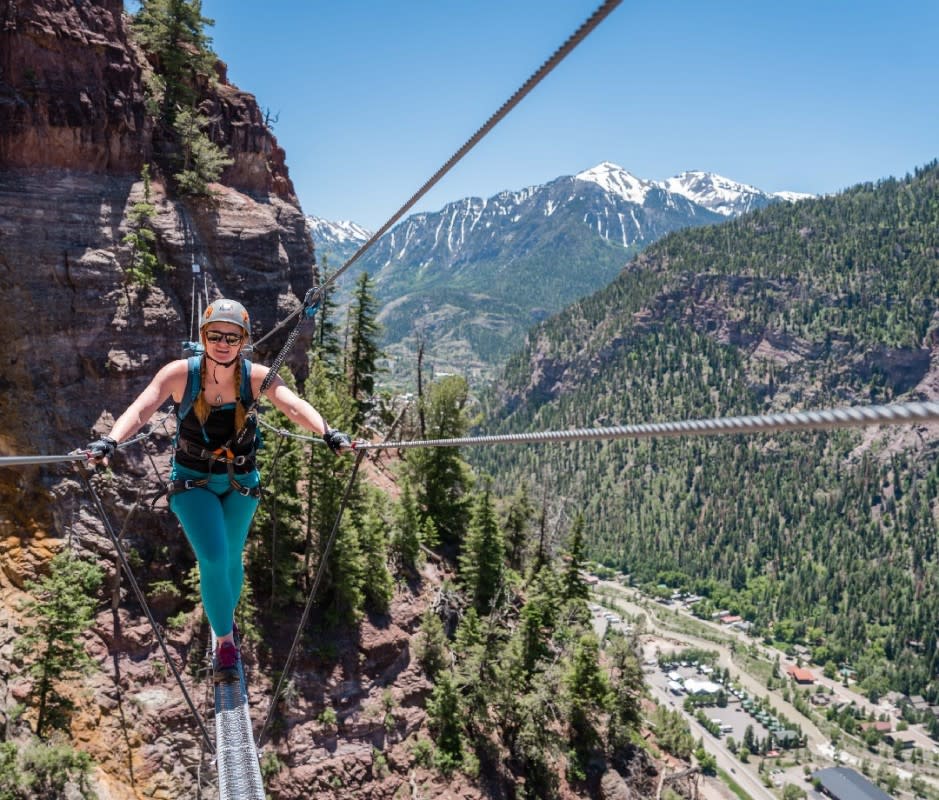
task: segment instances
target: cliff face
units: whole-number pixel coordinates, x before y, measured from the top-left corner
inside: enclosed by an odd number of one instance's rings
[[[284,163],[284,153],[268,129],[253,97],[226,83],[224,65],[218,64],[219,83],[209,90],[202,109],[218,121],[212,135],[234,160],[207,200],[183,202],[169,197],[157,170],[150,190],[157,255],[165,267],[147,291],[128,285],[128,211],[145,197],[140,169],[149,161],[154,124],[147,113],[142,79],[149,66],[130,40],[121,0],[0,0],[0,391],[0,454],[61,454],[84,445],[95,432],[103,433],[164,362],[181,356],[180,342],[190,337],[194,262],[201,266],[198,285],[211,298],[238,297],[250,311],[256,336],[296,309],[316,277],[313,246]],[[69,469],[0,469],[0,699],[21,700],[24,687],[13,679],[12,647],[20,623],[15,603],[65,541],[114,571],[113,550],[89,500]],[[184,709],[134,733],[123,753],[114,750],[121,738],[113,727],[124,689],[140,689],[138,660],[157,653],[151,636],[139,629],[139,608],[101,617],[93,633],[98,661],[115,660],[115,683],[81,700],[82,716],[73,733],[101,763],[128,758],[129,769],[146,782],[161,774],[166,796],[185,796],[188,765],[176,753],[136,747],[162,726],[188,728]],[[141,489],[150,495],[157,485],[151,461],[165,473],[169,434],[161,429],[149,444],[126,450],[112,477],[96,481],[108,511],[120,526]],[[192,560],[171,515],[159,506],[155,512],[137,511],[126,533],[126,543],[149,564],[158,550],[171,571]],[[303,334],[287,362],[303,377],[308,334]],[[286,339],[287,330],[267,341],[254,358],[268,363]],[[135,796],[135,789],[113,788],[113,796]],[[191,644],[175,642],[183,659]],[[169,684],[166,690],[175,705],[178,694]],[[179,574],[160,576],[177,582]]]

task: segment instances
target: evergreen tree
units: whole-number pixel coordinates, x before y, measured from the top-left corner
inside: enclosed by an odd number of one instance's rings
[[[350,394],[357,404],[356,422],[360,424],[373,405],[372,397],[374,393],[375,377],[378,370],[377,362],[383,355],[378,345],[381,329],[377,321],[377,303],[373,294],[373,283],[366,272],[362,272],[356,282],[348,322],[350,329],[348,347],[346,355],[346,368]]]
[[[336,520],[353,465],[350,459],[337,457],[323,444],[314,441],[310,448],[304,472],[306,499],[304,566],[310,582],[315,574]],[[310,373],[307,380],[304,396],[320,413],[331,427],[348,430],[354,412],[352,403],[342,384],[334,381],[326,364],[319,357],[315,356],[310,358]],[[355,546],[335,548],[330,556],[320,591],[326,595],[336,589],[336,576],[342,573],[354,575],[363,573],[364,566],[350,563],[341,568],[337,560],[340,551],[353,562],[362,556],[354,526],[342,525],[336,537],[342,538],[348,532],[357,539]],[[349,504],[353,510],[359,503],[359,487],[353,486]]]
[[[529,546],[529,538],[535,510],[530,498],[527,483],[523,481],[510,499],[507,506],[503,528],[505,534],[506,556],[508,565],[519,572],[523,571],[525,554]]]
[[[34,598],[24,604],[23,610],[33,621],[16,643],[15,652],[24,657],[26,672],[33,680],[30,696],[37,709],[36,737],[42,738],[48,726],[67,730],[73,704],[63,692],[62,682],[91,666],[92,662],[85,652],[82,635],[93,622],[96,603],[95,594],[103,580],[102,571],[96,565],[77,559],[67,552],[61,552],[52,559],[49,575],[38,582],[27,582],[27,588]]]
[[[341,378],[342,346],[338,326],[335,321],[338,306],[334,299],[336,290],[334,284],[329,284],[330,277],[327,256],[323,254],[320,265],[320,270],[322,277],[322,285],[327,287],[323,292],[315,317],[317,322],[311,351],[326,365],[332,379],[338,380]]]
[[[439,674],[431,697],[427,705],[427,709],[430,726],[435,735],[436,750],[435,762],[439,768],[446,772],[462,763],[462,739],[460,703],[452,675],[449,671],[444,671]]]
[[[299,581],[301,574],[299,556],[302,541],[301,508],[297,487],[302,473],[302,447],[295,438],[268,433],[263,447],[259,448],[257,460],[262,477],[262,499],[253,523],[254,532],[248,552],[247,571],[256,596],[261,604],[267,606],[270,612],[282,609],[299,599]],[[265,422],[278,430],[289,431],[295,427],[284,414],[274,407],[265,413]],[[278,375],[293,389],[293,376],[285,366]]]
[[[523,677],[526,682],[535,670],[540,661],[549,655],[549,643],[558,620],[560,589],[558,578],[549,565],[541,569],[531,584],[528,598],[521,610],[519,624],[515,637]]]
[[[599,642],[592,632],[581,636],[570,659],[564,680],[565,696],[571,743],[582,767],[585,762],[589,750],[597,744],[598,738],[596,727],[599,715],[607,707],[609,687],[606,677],[599,664]]]
[[[129,223],[129,231],[121,241],[130,248],[130,262],[125,272],[125,276],[127,283],[146,289],[152,285],[157,270],[166,267],[159,260],[155,252],[156,235],[151,222],[156,213],[156,207],[152,202],[150,168],[150,164],[144,164],[141,173],[143,188],[143,199],[133,204],[127,215]]]
[[[371,493],[365,515],[359,524],[361,543],[364,555],[364,574],[363,589],[367,606],[373,610],[382,613],[387,612],[394,593],[394,582],[388,567],[388,544],[386,534],[387,524],[384,517],[382,506],[383,496],[376,491]]]
[[[394,515],[395,524],[392,544],[395,554],[403,567],[413,570],[418,566],[421,554],[422,522],[418,505],[412,489],[410,480],[405,476],[402,481],[401,494],[395,506]]]
[[[467,516],[466,492],[470,489],[471,475],[457,448],[445,447],[429,447],[412,450],[408,455],[407,468],[417,489],[418,501],[427,517],[433,520],[444,545],[457,545],[466,530]],[[464,436],[469,426],[466,408],[468,388],[464,379],[457,376],[448,376],[433,383],[429,389],[425,415],[428,439],[458,438]]]
[[[432,608],[428,608],[422,616],[420,639],[416,648],[416,655],[423,668],[430,678],[434,679],[450,662],[446,635],[441,619]]]
[[[366,559],[360,539],[359,529],[349,514],[343,516],[329,561],[329,569],[325,583],[326,597],[330,600],[333,614],[338,618],[353,620],[358,619],[363,609],[365,599],[366,567]],[[321,597],[324,591],[321,587]]]
[[[205,28],[214,25],[214,21],[201,14],[201,0],[144,0],[133,21],[133,29],[142,47],[151,56],[156,70],[162,78],[164,92],[160,102],[164,120],[172,125],[179,109],[193,107],[197,98],[196,86],[199,76],[213,76],[216,57],[211,48],[211,39],[205,32]]]
[[[613,636],[608,651],[610,662],[611,686],[610,709],[607,738],[610,752],[622,763],[628,756],[629,748],[642,721],[641,700],[646,691],[644,677],[639,659],[624,636]]]
[[[582,514],[578,514],[574,521],[568,548],[568,558],[563,580],[563,596],[565,600],[586,600],[589,596],[589,591],[586,583],[583,578],[585,545],[584,540],[584,520]]]
[[[501,532],[498,525],[488,486],[484,491],[479,494],[475,504],[469,529],[459,561],[460,567],[460,579],[475,607],[481,615],[488,614],[491,610],[502,581],[504,554],[504,546]]]
[[[212,142],[205,131],[209,124],[208,117],[188,109],[180,109],[177,113],[173,124],[182,154],[176,159],[180,170],[173,174],[181,193],[191,195],[205,195],[209,193],[208,183],[218,180],[225,168],[233,164],[233,159],[225,154],[224,149]]]

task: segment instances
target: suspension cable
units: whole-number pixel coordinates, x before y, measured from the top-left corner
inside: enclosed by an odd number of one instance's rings
[[[88,460],[89,450],[76,450],[69,454],[46,456],[41,455],[25,456],[0,456],[0,467],[9,467],[31,465],[41,465]],[[150,437],[150,430],[144,433],[140,433],[116,446],[119,450]]]
[[[447,162],[434,173],[398,210],[389,220],[385,223],[334,273],[325,280],[316,290],[315,301],[320,301],[326,289],[345,272],[439,181],[513,109],[620,4],[622,0],[606,0],[542,65],[450,158]],[[302,309],[294,312],[255,343],[259,344],[282,328],[295,315],[301,313]]]
[[[813,430],[935,422],[939,421],[939,402],[911,402],[897,404],[838,408],[814,411],[790,412],[766,415],[741,416],[673,422],[653,423],[597,428],[585,428],[562,431],[505,434],[457,438],[373,443],[356,441],[355,450],[399,449],[421,447],[453,447],[498,444],[510,444],[610,440],[629,438],[679,437],[689,435],[707,435],[774,432],[779,431]]]
[[[286,679],[290,672],[294,658],[309,617],[318,589],[326,570],[330,553],[337,535],[345,507],[350,497],[357,473],[365,452],[360,450],[356,456],[353,468],[340,503],[338,512],[325,547],[322,553],[313,585],[308,595],[307,601],[291,647],[276,687],[272,695],[267,714],[257,739],[257,748],[261,748],[263,744],[273,717],[274,710]]]
[[[166,661],[169,665],[189,707],[191,712],[199,727],[204,740],[211,753],[215,753],[215,749],[204,723],[193,702],[183,682],[181,674],[172,658],[143,593],[135,577],[122,547],[100,498],[89,480],[83,467],[77,465],[77,470],[84,486],[91,496],[99,516],[117,553],[124,571],[138,601],[146,615],[162,650]]]

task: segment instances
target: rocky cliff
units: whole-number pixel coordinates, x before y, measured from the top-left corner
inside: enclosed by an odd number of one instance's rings
[[[148,290],[127,282],[129,210],[143,198],[142,166],[149,161],[155,124],[147,112],[142,79],[149,66],[131,41],[121,1],[1,0],[0,9],[0,383],[0,451],[4,454],[62,454],[85,444],[94,431],[103,432],[163,363],[180,355],[180,341],[189,338],[194,280],[191,265],[198,262],[208,297],[235,296],[250,309],[256,335],[297,308],[317,277],[312,242],[285,166],[284,153],[269,130],[253,97],[227,83],[222,63],[201,107],[216,120],[212,138],[234,159],[207,200],[185,202],[169,194],[157,169],[150,189],[157,256],[165,267]],[[190,722],[178,693],[159,673],[157,650],[139,609],[131,604],[100,615],[88,647],[105,671],[89,681],[72,734],[100,762],[102,796],[129,797],[145,791],[166,797],[190,796],[197,772]],[[68,469],[0,469],[0,603],[5,608],[0,633],[0,694],[9,704],[21,700],[24,686],[13,678],[12,644],[20,623],[15,603],[65,541],[115,572],[112,548],[87,496]],[[122,525],[140,490],[151,491],[167,461],[167,433],[160,429],[147,446],[127,450],[113,476],[96,482],[111,516]],[[168,563],[187,563],[186,546],[167,512],[133,513],[125,534],[128,545],[148,564],[158,550]],[[268,341],[257,357],[268,360],[284,342],[284,334]],[[302,335],[291,363],[302,375],[306,342]],[[171,645],[183,660],[194,644],[181,637]]]

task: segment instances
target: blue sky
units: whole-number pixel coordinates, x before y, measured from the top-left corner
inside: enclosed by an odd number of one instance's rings
[[[610,160],[642,178],[661,179],[689,169],[710,170],[768,191],[833,192],[862,181],[903,174],[939,156],[939,60],[936,56],[939,4],[936,0],[785,0],[706,0],[638,3],[627,0],[427,195],[414,210],[437,210],[448,201],[543,183]],[[383,224],[600,5],[600,0],[410,0],[406,2],[299,0],[203,0],[203,14],[216,22],[208,32],[232,82],[255,95],[261,108],[279,116],[274,126],[304,211],[331,220],[352,220],[374,231]]]

